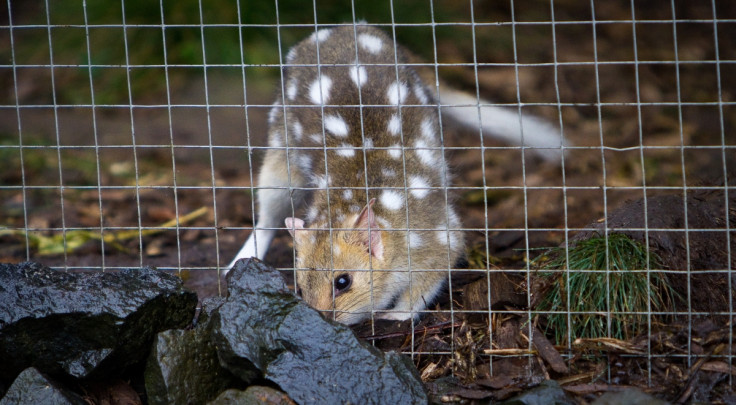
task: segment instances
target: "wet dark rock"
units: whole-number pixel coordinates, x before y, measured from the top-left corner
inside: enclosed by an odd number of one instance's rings
[[[175,276],[147,268],[103,273],[70,273],[55,271],[36,263],[0,264],[0,356],[4,363],[0,370],[0,380],[10,381],[23,370],[32,366],[45,373],[75,377],[99,378],[122,374],[128,368],[145,360],[155,334],[164,330],[183,327],[191,322],[197,302],[196,294],[183,289],[181,280]]]
[[[222,365],[243,378],[250,378],[254,366],[262,372],[264,377],[277,384],[297,403],[427,403],[427,397],[414,366],[407,357],[394,353],[383,353],[358,339],[348,327],[325,319],[290,292],[280,274],[275,270],[255,260],[246,260],[238,262],[228,276],[228,301],[213,313],[213,337]]]
[[[56,405],[73,404],[86,405],[87,403],[82,397],[75,393],[66,389],[53,380],[36,369],[31,367],[21,372],[17,377],[5,395],[0,401],[0,405],[31,404],[49,404]]]
[[[502,403],[504,405],[539,405],[543,404],[556,405],[575,405],[577,402],[568,397],[565,392],[555,380],[546,380],[537,386]]]
[[[208,405],[227,405],[231,404],[244,405],[295,405],[295,402],[290,399],[285,393],[269,387],[259,386],[252,386],[244,391],[234,389],[230,389],[223,392],[214,400],[208,403]]]
[[[243,383],[228,371],[220,366],[216,350],[210,339],[212,322],[208,312],[219,306],[210,299],[209,304],[204,304],[198,320],[198,326],[192,330],[170,330],[159,333],[155,338],[145,371],[145,385],[149,404],[205,403],[213,399],[224,390],[231,387],[244,387]],[[221,304],[225,299],[218,299]]]

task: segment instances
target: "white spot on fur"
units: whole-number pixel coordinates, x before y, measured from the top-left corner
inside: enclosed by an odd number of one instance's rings
[[[383,43],[381,39],[373,35],[363,33],[358,36],[358,41],[361,46],[368,51],[374,54],[378,54],[381,50]]]
[[[397,105],[402,104],[405,100],[407,96],[408,90],[404,83],[397,82],[393,82],[387,89],[387,95],[390,105]]]
[[[310,87],[309,96],[310,100],[315,104],[326,104],[329,99],[329,94],[332,84],[332,80],[327,76],[323,75],[315,80]]]
[[[308,208],[306,215],[307,222],[313,222],[317,217],[319,212],[318,211],[317,206],[313,205]]]
[[[433,151],[429,149],[425,141],[421,139],[417,139],[415,143],[415,148],[416,148],[415,152],[422,163],[428,166],[434,166],[438,163],[435,159]]]
[[[390,168],[384,167],[381,170],[382,175],[385,177],[395,177],[396,175],[396,171]]]
[[[340,137],[347,137],[349,129],[347,124],[343,118],[339,116],[335,115],[329,115],[324,118],[325,129],[330,132],[334,135]]]
[[[278,116],[279,112],[281,112],[283,108],[279,101],[277,101],[273,103],[273,107],[269,110],[268,117],[268,122],[269,124],[273,124],[275,123]]]
[[[359,89],[367,80],[367,72],[364,66],[351,66],[350,71],[350,76],[352,80],[356,85]]]
[[[297,48],[296,47],[292,47],[288,53],[286,59],[288,63],[289,63],[293,62],[296,56],[297,50]]]
[[[424,179],[419,176],[410,176],[409,186],[412,190],[410,192],[415,198],[422,199],[428,195],[430,190],[428,189],[430,186],[428,182]]]
[[[404,203],[403,195],[399,192],[394,190],[384,190],[381,195],[379,199],[382,205],[386,208],[390,210],[397,210],[403,207]]]
[[[372,139],[370,138],[365,138],[363,145],[364,145],[364,149],[369,150],[367,149],[372,149],[374,148],[374,144]]]
[[[376,219],[377,223],[383,228],[391,228],[391,226],[390,222],[383,217],[377,216]]]
[[[314,134],[309,135],[310,141],[311,139],[314,143],[321,144],[324,142],[322,134],[316,133]]]
[[[354,147],[348,144],[344,143],[340,145],[340,146],[336,151],[337,155],[338,155],[342,157],[354,157],[355,155],[355,151]]]
[[[401,150],[400,145],[396,144],[387,149],[388,155],[395,159],[400,159],[401,157]]]
[[[401,122],[399,118],[398,114],[393,114],[389,120],[388,125],[388,132],[395,136],[399,136],[401,131]]]
[[[336,222],[341,223],[345,221],[346,217],[347,216],[343,213],[341,212],[337,214],[336,219],[335,217]]]
[[[271,133],[269,137],[269,146],[271,147],[278,148],[283,147],[283,134],[281,133]]]
[[[341,249],[339,245],[340,244],[334,243],[332,245],[332,253],[333,257],[337,256],[341,254]]]
[[[298,168],[300,169],[302,173],[310,173],[312,170],[312,159],[310,155],[302,153],[298,155],[296,159]]]
[[[331,35],[332,31],[331,29],[321,29],[310,36],[311,41],[322,42],[324,41]]]
[[[434,123],[432,119],[428,117],[423,119],[421,126],[421,135],[429,141],[435,140],[435,127]]]
[[[419,83],[415,83],[414,88],[414,92],[417,98],[420,102],[422,104],[427,104],[429,101],[427,94],[426,94],[424,86],[423,86]]]
[[[293,101],[296,97],[297,93],[297,80],[292,78],[288,83],[286,91],[288,99]]]
[[[410,230],[409,235],[409,247],[413,249],[415,249],[421,247],[423,243],[423,240],[421,236],[418,232],[411,232]]]
[[[436,235],[438,242],[446,246],[447,246],[448,242],[448,234],[449,236],[449,240],[450,248],[454,248],[458,246],[459,240],[457,232],[453,231],[453,227],[451,226],[449,231],[444,225],[439,226],[435,229],[437,230]]]
[[[313,181],[315,185],[315,187],[321,189],[325,189],[331,184],[332,180],[330,176],[320,175],[316,175],[318,176],[314,176]]]
[[[342,195],[343,199],[347,201],[351,201],[353,197],[353,190],[349,189],[344,189]]]
[[[349,211],[353,213],[357,213],[358,212],[362,209],[361,206],[357,205],[358,204],[354,204],[349,207]]]
[[[294,139],[298,141],[301,140],[303,133],[303,128],[300,122],[296,121],[292,124],[292,130],[291,134],[294,138]]]

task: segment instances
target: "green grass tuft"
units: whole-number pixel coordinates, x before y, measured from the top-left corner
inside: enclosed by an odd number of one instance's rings
[[[629,339],[645,330],[649,321],[646,313],[670,310],[676,294],[661,272],[646,269],[661,269],[661,260],[654,252],[648,252],[645,245],[622,234],[611,234],[607,237],[596,237],[581,241],[569,249],[567,257],[564,248],[553,248],[546,254],[534,259],[533,264],[540,269],[541,284],[547,286],[534,310],[547,314],[547,332],[553,333],[558,343],[564,343],[568,336],[568,324],[571,339],[582,338],[609,337],[620,339]]]

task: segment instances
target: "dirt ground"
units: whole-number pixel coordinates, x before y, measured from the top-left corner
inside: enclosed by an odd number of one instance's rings
[[[597,25],[594,43],[590,24],[559,24],[555,29],[556,46],[552,46],[550,26],[522,25],[516,35],[543,38],[542,45],[519,41],[519,67],[489,65],[477,69],[479,92],[486,99],[515,106],[519,100],[529,105],[522,110],[561,125],[569,148],[562,162],[548,163],[497,141],[485,140],[486,150],[480,152],[477,135],[451,125],[444,128],[448,159],[456,175],[460,210],[468,239],[467,272],[456,274],[451,291],[440,302],[441,311],[422,320],[421,325],[360,325],[355,331],[381,348],[410,351],[426,381],[452,374],[459,378],[457,397],[476,400],[485,392],[507,391],[487,398],[502,399],[543,376],[563,380],[582,401],[613,386],[638,385],[668,400],[695,399],[712,390],[714,402],[734,399],[727,382],[736,372],[726,361],[708,362],[711,371],[698,374],[687,354],[707,354],[717,357],[731,349],[724,317],[703,317],[653,326],[651,336],[631,340],[625,348],[586,349],[558,346],[569,362],[564,373],[524,351],[486,354],[482,350],[524,348],[518,341],[527,312],[511,298],[493,317],[450,313],[463,308],[464,287],[486,274],[483,270],[509,275],[511,290],[523,284],[528,258],[536,256],[541,248],[557,246],[627,201],[669,194],[682,196],[684,187],[724,187],[725,178],[733,188],[736,171],[734,92],[736,88],[736,7],[719,5],[719,18],[731,20],[718,24],[718,59],[729,62],[716,65],[713,24],[698,22],[713,17],[708,5],[677,4],[679,14],[693,20],[672,26],[669,6],[640,6],[635,41],[631,22],[631,9],[615,2],[595,3],[607,22]],[[243,145],[265,146],[267,110],[278,82],[249,86],[246,99],[255,107],[190,108],[142,108],[135,109],[99,108],[94,115],[98,149],[92,136],[92,111],[88,108],[0,108],[0,145],[18,145],[19,116],[25,144],[61,145],[69,148],[25,148],[21,171],[18,149],[2,150],[9,162],[0,177],[0,228],[29,229],[30,239],[20,234],[0,234],[0,261],[16,262],[31,259],[53,267],[92,270],[150,266],[177,271],[202,298],[226,293],[214,267],[227,265],[246,238],[254,222],[251,190],[263,150],[248,151]],[[237,77],[209,75],[206,87],[211,104],[242,105],[243,85]],[[287,232],[280,232],[265,261],[278,268],[293,268],[293,248]],[[442,77],[454,86],[475,92],[476,71],[463,65],[441,69]],[[201,104],[205,91],[203,78],[193,77],[171,96],[178,104]],[[439,37],[437,52],[445,62],[473,61],[473,49]],[[590,19],[589,8],[563,1],[566,7],[555,19]],[[481,61],[513,61],[513,51],[478,47]],[[20,82],[21,104],[31,104],[44,90],[31,81]],[[98,229],[103,222],[105,243],[78,230]],[[491,5],[479,4],[476,14],[498,12]],[[4,91],[3,105],[14,105],[13,91]],[[184,222],[180,219],[190,213],[200,214]],[[499,381],[498,375],[510,376],[511,381]],[[491,189],[483,196],[484,181]]]

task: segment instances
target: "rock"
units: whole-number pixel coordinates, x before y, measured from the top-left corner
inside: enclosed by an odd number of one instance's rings
[[[207,403],[229,387],[246,387],[239,379],[220,366],[215,348],[210,339],[212,322],[208,312],[217,306],[218,301],[224,302],[224,298],[214,301],[210,300],[204,304],[198,320],[198,326],[192,330],[171,330],[162,332],[157,335],[145,370],[145,380],[146,392],[149,404]],[[258,375],[254,369],[253,376]]]
[[[165,330],[184,327],[192,321],[197,301],[196,294],[183,289],[181,280],[175,276],[148,268],[102,273],[72,273],[55,271],[39,264],[29,262],[17,265],[0,264],[0,358],[4,359],[0,372],[0,380],[11,380],[25,368],[32,366],[44,373],[66,375],[78,378],[101,378],[124,373],[126,369],[145,360],[155,333]]]
[[[544,381],[536,387],[526,391],[502,403],[504,405],[573,405],[577,403],[569,398],[565,392],[556,381],[551,380]]]
[[[594,405],[667,405],[669,402],[658,399],[636,388],[631,388],[617,392],[607,392],[591,403]]]
[[[267,379],[275,383],[298,403],[427,403],[428,399],[415,368],[407,357],[394,353],[383,353],[358,339],[348,327],[325,319],[317,312],[291,293],[278,272],[256,260],[239,261],[228,276],[228,301],[213,313],[213,337],[222,365],[238,376],[249,378],[253,366],[257,367]]]
[[[214,400],[208,403],[208,405],[227,405],[231,404],[244,405],[297,405],[284,393],[269,387],[259,386],[250,386],[247,390],[243,391],[232,389],[227,390],[222,393]]]
[[[79,395],[62,387],[36,369],[31,367],[21,372],[10,387],[5,396],[0,401],[0,405],[31,404],[52,404],[56,405],[73,404],[85,405],[88,403]]]

